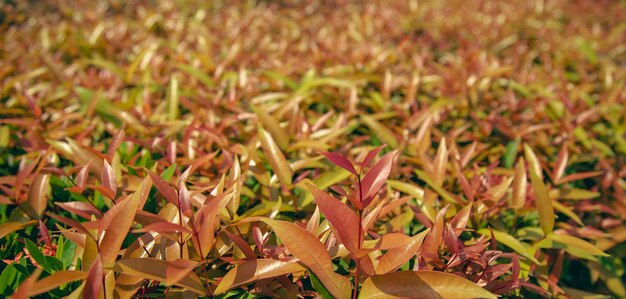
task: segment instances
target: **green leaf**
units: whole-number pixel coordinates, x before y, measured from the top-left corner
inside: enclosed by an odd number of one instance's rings
[[[39,249],[35,243],[29,239],[24,239],[26,247],[30,255],[35,261],[38,264],[44,269],[47,270],[49,269],[49,264],[48,266],[47,260],[45,256]]]
[[[536,264],[539,264],[539,262],[534,256],[530,254],[528,249],[517,239],[509,234],[505,232],[497,230],[492,230],[493,234],[497,241],[498,242],[512,249],[519,254],[524,257]],[[491,233],[489,229],[479,229],[478,232],[487,236],[490,236]]]

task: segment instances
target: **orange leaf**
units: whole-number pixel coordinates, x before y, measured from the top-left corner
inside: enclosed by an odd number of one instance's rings
[[[60,286],[65,284],[76,280],[80,280],[86,278],[88,274],[87,272],[70,270],[56,272],[38,281],[27,291],[28,296],[35,296],[55,289]]]
[[[263,279],[287,275],[293,273],[300,272],[305,270],[303,267],[296,263],[267,259],[260,259],[245,262],[242,264],[237,265],[224,276],[217,287],[214,293],[216,295],[221,294],[232,288]]]
[[[319,279],[326,288],[335,298],[344,299],[350,298],[351,292],[351,283],[347,278],[334,272],[332,263],[329,255],[325,247],[316,237],[297,225],[289,222],[269,219],[260,220],[271,226],[278,238],[282,241],[289,251],[311,270]]]
[[[382,274],[394,271],[410,260],[417,252],[422,244],[423,240],[430,230],[428,229],[412,237],[411,238],[410,242],[402,246],[396,247],[389,250],[386,254],[382,256],[376,268],[376,274]]]
[[[443,272],[427,271],[400,271],[370,277],[363,283],[359,299],[413,298],[453,298],[457,299],[470,298],[498,298],[496,296],[472,282],[453,274]]]
[[[359,244],[359,217],[345,204],[326,193],[318,189],[313,184],[307,183],[306,185],[313,195],[314,199],[321,211],[326,217],[332,225],[337,234],[339,239],[351,254],[355,255],[362,244],[362,240]]]
[[[167,281],[168,268],[171,267],[169,262],[164,260],[152,258],[128,258],[117,261],[114,267],[114,271],[127,275],[139,277],[165,282]],[[204,287],[196,274],[192,270],[179,280],[173,283],[173,284],[189,290],[201,295],[206,295]],[[171,269],[169,273],[173,273]]]

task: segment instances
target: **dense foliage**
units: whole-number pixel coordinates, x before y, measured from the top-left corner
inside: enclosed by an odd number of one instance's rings
[[[487,1],[221,1],[4,1],[0,1],[0,199],[0,296],[55,298],[113,298],[175,296],[230,298],[281,297],[365,298],[432,297],[456,298],[531,297],[545,296],[583,298],[626,297],[624,269],[626,254],[626,1],[583,0]]]

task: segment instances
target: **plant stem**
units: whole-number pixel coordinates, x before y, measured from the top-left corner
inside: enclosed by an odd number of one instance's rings
[[[353,299],[356,299],[358,294],[358,288],[359,284],[358,280],[359,278],[360,258],[356,257],[356,267],[355,267]],[[362,211],[357,207],[358,219],[359,217],[358,230],[358,236],[357,251],[361,249],[361,245],[363,237],[362,216]],[[359,202],[362,203],[363,201],[362,189],[362,185],[360,175],[357,176],[358,181],[359,193]]]

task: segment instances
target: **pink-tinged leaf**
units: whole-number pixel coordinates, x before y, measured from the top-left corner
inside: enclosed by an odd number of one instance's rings
[[[187,233],[191,233],[191,230],[178,224],[164,221],[153,223],[147,225],[142,228],[133,230],[133,232],[140,233],[150,232],[152,231],[157,232],[161,234],[167,234],[181,232]]]
[[[355,175],[358,175],[356,170],[353,165],[347,158],[340,154],[335,152],[321,152],[326,158],[336,165],[345,169]]]
[[[89,175],[89,164],[92,162],[90,161],[87,165],[83,166],[78,173],[75,180],[76,185],[81,191],[84,190],[87,184],[87,180]]]
[[[102,260],[100,256],[98,256],[92,265],[88,273],[87,277],[83,291],[83,298],[98,298],[102,290],[103,286],[103,267]]]
[[[242,264],[237,265],[224,276],[217,287],[214,293],[216,295],[221,294],[235,287],[264,279],[287,275],[294,273],[302,272],[306,269],[296,263],[267,259],[260,259],[245,262]]]
[[[316,237],[297,225],[289,222],[269,219],[260,220],[271,226],[274,232],[292,254],[310,269],[319,279],[326,288],[335,298],[342,299],[346,299],[350,298],[351,292],[351,284],[348,278],[334,272],[332,262],[328,253],[325,247]]]
[[[593,177],[598,176],[604,174],[604,172],[602,171],[596,171],[592,172],[588,172],[576,173],[568,175],[564,177],[558,182],[559,184],[563,184],[574,181]]]
[[[110,189],[109,188],[102,185],[98,185],[96,186],[92,185],[88,185],[88,187],[99,192],[108,199],[115,200],[115,193]]]
[[[180,184],[178,198],[180,203],[180,207],[182,211],[183,214],[188,217],[191,217],[193,213],[191,206],[191,202],[189,190],[187,188],[184,184]]]
[[[38,219],[42,217],[45,212],[47,206],[48,200],[48,195],[50,187],[49,181],[50,179],[50,174],[38,173],[33,180],[30,186],[28,197],[28,205],[32,210]]]
[[[555,183],[559,182],[565,172],[566,167],[568,162],[569,153],[567,147],[567,142],[563,143],[559,152],[555,166],[552,173],[552,178]]]
[[[90,220],[93,215],[97,218],[101,218],[102,216],[101,212],[92,205],[88,203],[75,201],[73,202],[55,202],[55,206],[56,205],[71,213],[75,214],[84,218]]]
[[[449,206],[447,206],[440,210],[437,214],[433,226],[430,231],[427,235],[422,246],[421,247],[420,252],[424,255],[432,258],[438,260],[439,255],[438,250],[442,242],[444,227],[444,222],[445,214]]]
[[[362,240],[359,244],[359,217],[345,204],[326,193],[318,189],[313,184],[307,183],[306,185],[311,192],[320,210],[327,218],[337,233],[339,239],[351,254],[356,255],[359,248],[361,248]]]
[[[50,237],[50,234],[44,222],[43,222],[40,218],[38,228],[39,226],[39,232],[41,237],[44,241],[46,245],[50,248],[54,247],[53,246],[52,241]]]
[[[225,234],[227,235],[229,239],[235,243],[246,257],[246,260],[252,260],[256,259],[256,255],[252,249],[245,240],[244,240],[238,235],[232,233],[228,231],[224,230]]]
[[[48,292],[57,288],[72,281],[81,280],[87,277],[88,272],[69,270],[62,271],[56,272],[42,279],[37,281],[32,287],[28,289],[27,296],[34,296]]]
[[[111,190],[114,195],[117,193],[117,180],[113,169],[106,159],[105,161],[104,159],[102,173],[101,177],[102,181],[102,185],[110,190]]]
[[[26,178],[30,175],[37,165],[39,159],[26,165],[26,160],[21,160],[19,170],[15,177],[14,190],[17,203],[21,201],[21,190]]]
[[[462,248],[463,246],[460,241],[457,237],[455,232],[450,223],[446,223],[444,230],[443,236],[443,240],[447,247],[450,252],[454,254],[459,254],[459,252]]]
[[[127,275],[165,282],[167,281],[168,272],[168,268],[171,268],[172,261],[166,261],[161,259],[151,258],[127,258],[115,262],[114,271]],[[206,295],[205,289],[202,283],[198,277],[193,271],[189,271],[186,275],[175,282],[173,282],[174,285],[179,286],[200,295]],[[181,270],[179,267],[178,270],[170,270],[169,273],[174,273]],[[186,267],[183,267],[183,272],[190,268]],[[192,263],[187,262],[186,266],[188,266]],[[179,278],[174,276],[171,278]]]
[[[472,282],[461,277],[450,273],[431,271],[401,271],[372,276],[363,283],[359,299],[415,298],[453,298],[457,299],[474,298],[498,298],[496,296]]]
[[[450,221],[450,223],[455,232],[457,237],[461,234],[467,225],[469,218],[473,205],[473,203],[469,203],[469,204],[456,214],[454,218]]]
[[[527,186],[528,185],[526,171],[524,163],[524,159],[520,157],[515,167],[515,174],[513,182],[512,193],[512,197],[511,202],[512,208],[517,209],[515,210],[522,208],[525,204],[526,200]]]
[[[531,178],[531,183],[534,189],[535,201],[539,217],[539,222],[543,232],[547,235],[551,233],[554,227],[555,221],[555,216],[551,198],[549,196],[548,190],[544,183],[538,176],[535,172],[535,170],[531,168],[530,174]]]
[[[17,289],[12,295],[11,297],[14,299],[25,299],[30,297],[28,294],[30,290],[34,287],[38,278],[41,274],[43,270],[42,268],[36,268],[30,276],[20,283]]]
[[[219,199],[215,198],[204,205],[194,214],[193,225],[194,232],[192,237],[192,241],[196,250],[197,250],[203,258],[208,255],[213,245],[216,216],[218,212],[218,207],[220,203]]]
[[[319,228],[320,216],[320,210],[318,206],[316,206],[316,208],[314,212],[311,216],[307,224],[306,230],[314,235],[317,234]]]
[[[363,168],[368,167],[371,162],[376,156],[386,145],[382,145],[377,147],[372,150],[366,155],[361,163],[361,168]]]
[[[108,158],[112,160],[118,148],[121,144],[124,139],[125,135],[125,130],[121,127],[113,136],[110,143],[109,144],[107,154],[108,154]]]
[[[448,152],[445,138],[442,138],[437,151],[435,158],[433,162],[433,169],[432,176],[433,180],[438,186],[442,186],[445,177],[445,173],[448,162]]]
[[[382,256],[376,268],[376,274],[382,274],[394,271],[403,265],[416,255],[424,239],[430,230],[428,229],[410,238],[410,240],[407,244],[390,249],[386,254]]]
[[[46,213],[47,216],[73,228],[84,234],[93,238],[92,234],[91,234],[87,228],[86,228],[80,223],[72,219],[64,217],[64,216],[57,215],[47,212],[49,213]]]
[[[120,211],[115,214],[110,222],[115,224],[106,226],[106,231],[100,243],[100,250],[102,261],[106,267],[107,266],[114,263],[120,251],[123,242],[129,230],[134,218],[140,199],[141,190],[138,190],[122,201],[117,203],[115,207],[119,205]],[[103,219],[107,216],[105,215]]]
[[[381,157],[372,168],[370,168],[363,178],[361,183],[363,188],[362,192],[365,208],[371,202],[371,198],[379,191],[387,179],[390,173],[392,167],[393,159],[397,153],[397,149],[393,151],[388,153]]]
[[[178,197],[175,190],[162,178],[154,172],[148,170],[147,172],[152,181],[159,192],[165,197],[167,201],[173,204],[178,207],[179,205],[178,201]]]

